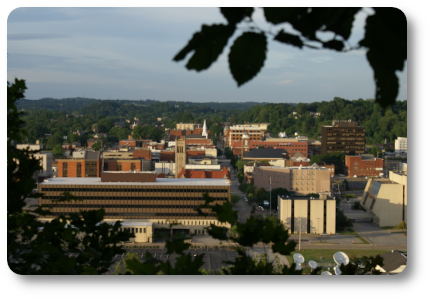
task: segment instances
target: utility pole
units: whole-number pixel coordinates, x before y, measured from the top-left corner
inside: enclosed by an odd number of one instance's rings
[[[300,216],[300,220],[299,233],[299,252],[301,249],[301,218]]]
[[[270,212],[269,210],[270,217],[272,215],[271,212],[271,189],[272,191],[271,186],[271,176],[270,178],[270,208],[269,206]]]

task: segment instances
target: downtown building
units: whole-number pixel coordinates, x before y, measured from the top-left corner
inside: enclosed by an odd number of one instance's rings
[[[231,186],[228,179],[194,179],[156,178],[156,172],[102,172],[100,177],[70,178],[56,178],[46,179],[38,185],[40,193],[45,193],[44,197],[39,198],[39,205],[44,209],[50,209],[54,216],[44,218],[51,219],[59,215],[66,216],[83,211],[96,210],[103,208],[106,212],[105,221],[122,221],[122,225],[136,231],[137,242],[153,242],[153,233],[162,232],[169,228],[169,223],[178,223],[173,228],[176,232],[180,231],[186,234],[205,234],[204,229],[211,224],[230,228],[230,224],[218,222],[215,213],[210,213],[208,209],[203,209],[203,212],[209,212],[208,216],[199,215],[196,208],[204,203],[203,195],[207,193],[210,197],[215,198],[213,204],[221,204],[230,200]],[[83,199],[80,201],[58,202],[64,192],[68,192],[72,195]]]
[[[300,196],[286,195],[278,196],[279,220],[283,223],[285,228],[289,230],[291,234],[320,234],[324,233],[329,234],[336,234],[336,201],[335,199],[324,194],[318,197],[314,196]]]
[[[321,126],[321,134],[322,138],[321,145],[321,154],[328,154],[336,152],[341,152],[347,155],[356,155],[365,153],[365,127],[358,126],[358,122],[353,121],[349,120],[333,120],[331,126]]]

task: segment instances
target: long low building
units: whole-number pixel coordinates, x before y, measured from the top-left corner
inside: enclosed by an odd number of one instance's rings
[[[336,234],[336,202],[334,198],[331,198],[325,195],[320,195],[319,197],[305,196],[285,196],[278,196],[279,219],[292,234],[296,234],[300,233],[305,234],[320,234],[324,233],[331,234]]]
[[[155,172],[139,172],[135,173],[115,172],[102,172],[101,177],[81,178],[50,178],[39,184],[39,192],[46,195],[39,199],[39,207],[50,208],[54,216],[71,214],[87,210],[97,210],[104,207],[106,220],[120,220],[126,222],[147,222],[152,223],[154,232],[168,228],[170,223],[175,222],[180,225],[173,227],[188,233],[204,234],[204,228],[212,224],[229,227],[227,223],[221,224],[213,213],[205,217],[198,214],[195,208],[204,203],[203,194],[208,193],[215,201],[211,204],[221,204],[230,200],[231,186],[228,179],[193,179],[157,178]],[[84,199],[81,201],[58,202],[59,197],[66,191],[75,196]]]

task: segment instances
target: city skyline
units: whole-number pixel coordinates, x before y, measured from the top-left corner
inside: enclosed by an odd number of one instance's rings
[[[362,50],[343,53],[325,50],[301,50],[269,40],[267,56],[263,69],[253,80],[238,88],[229,71],[227,58],[230,46],[238,34],[233,36],[217,61],[207,70],[199,73],[185,69],[186,61],[174,62],[173,57],[181,50],[196,31],[200,30],[202,24],[227,23],[217,8],[17,8],[10,13],[7,26],[8,38],[8,68],[7,79],[11,82],[15,77],[26,80],[28,88],[26,92],[26,99],[82,97],[101,99],[114,99],[207,102],[244,102],[248,101],[286,103],[329,101],[336,97],[352,100],[360,98],[374,98],[375,88],[373,73]],[[362,38],[365,16],[364,12],[358,14],[350,40],[351,45],[355,45]],[[403,72],[398,74],[400,82],[398,100],[407,100],[407,63]],[[262,29],[266,29],[262,9],[256,9],[252,18]],[[372,13],[369,8],[365,13]],[[281,26],[274,26],[275,31]]]

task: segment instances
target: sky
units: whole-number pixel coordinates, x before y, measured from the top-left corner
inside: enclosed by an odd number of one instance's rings
[[[116,99],[209,102],[243,102],[247,101],[285,103],[329,101],[336,97],[352,100],[360,98],[374,98],[375,88],[372,71],[362,50],[343,53],[327,50],[300,49],[285,45],[269,39],[267,58],[263,68],[254,79],[238,87],[230,73],[228,65],[228,50],[240,32],[236,32],[216,62],[207,70],[199,72],[186,70],[185,65],[190,55],[182,62],[174,62],[173,57],[184,47],[195,32],[200,30],[202,24],[227,23],[217,8],[24,8],[15,8],[9,15],[7,22],[7,78],[9,82],[16,78],[26,80],[28,89],[25,94],[27,99],[81,97],[101,99]],[[365,17],[373,11],[368,9],[357,16],[349,43],[355,46],[363,36]],[[283,26],[269,26],[264,20],[262,9],[255,9],[252,18],[259,27],[275,32],[282,27],[294,33],[293,29]],[[400,81],[399,100],[407,99],[407,64],[399,75]],[[332,34],[321,37],[331,38]]]

